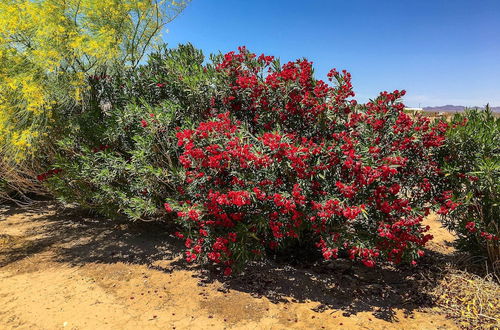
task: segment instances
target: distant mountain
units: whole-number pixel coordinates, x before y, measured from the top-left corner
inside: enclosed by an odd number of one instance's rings
[[[461,106],[449,105],[443,105],[445,106],[425,107],[423,109],[424,111],[439,112],[458,112],[463,111],[467,108],[472,108],[470,107]],[[494,112],[500,112],[500,107],[490,107],[493,113]],[[485,108],[483,107],[477,107],[480,108]]]

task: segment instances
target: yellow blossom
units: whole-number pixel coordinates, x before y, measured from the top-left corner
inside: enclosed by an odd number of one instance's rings
[[[159,32],[161,27],[185,7],[186,2],[174,3],[155,0],[0,0],[0,158],[21,162],[26,159],[45,143],[49,143],[46,133],[55,105],[64,106],[63,102],[80,102],[86,78],[94,70],[116,61],[136,65],[140,59],[140,55],[155,33]]]

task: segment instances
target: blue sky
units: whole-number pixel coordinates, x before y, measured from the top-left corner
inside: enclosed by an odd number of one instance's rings
[[[378,95],[382,90],[406,89],[408,93],[404,100],[407,106],[432,106],[449,104],[470,106],[489,104],[500,107],[500,0],[384,0],[250,1],[193,0],[183,13],[168,26],[168,33],[164,33],[164,39],[171,47],[180,43],[191,42],[207,54],[212,52],[236,50],[239,45],[246,45],[252,52],[280,57],[282,62],[304,57],[314,62],[316,78],[326,80],[326,74],[331,68],[346,69],[352,73],[356,98],[363,102]]]

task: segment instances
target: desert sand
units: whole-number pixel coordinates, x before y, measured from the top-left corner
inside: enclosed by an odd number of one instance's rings
[[[330,264],[319,262],[289,264],[276,260],[251,266],[238,276],[224,278],[217,269],[205,269],[185,263],[182,258],[182,246],[161,224],[145,223],[130,224],[114,222],[93,216],[74,208],[63,208],[51,202],[39,202],[28,208],[5,206],[0,209],[0,329],[298,329],[452,329],[458,327],[433,307],[432,300],[421,288],[438,282],[428,276],[453,249],[450,244],[454,237],[441,227],[435,216],[426,219],[435,237],[422,264],[413,269],[408,266],[396,267],[385,265],[370,269],[344,259]]]

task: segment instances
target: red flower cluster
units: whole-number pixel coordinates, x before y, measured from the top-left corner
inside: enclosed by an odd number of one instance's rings
[[[96,147],[92,149],[92,152],[95,153],[102,151],[104,151],[110,148],[110,146],[108,145],[101,145],[98,147]]]
[[[56,169],[52,169],[44,173],[37,175],[37,180],[41,182],[44,181],[49,178],[62,172],[62,169],[58,168],[54,168]]]

